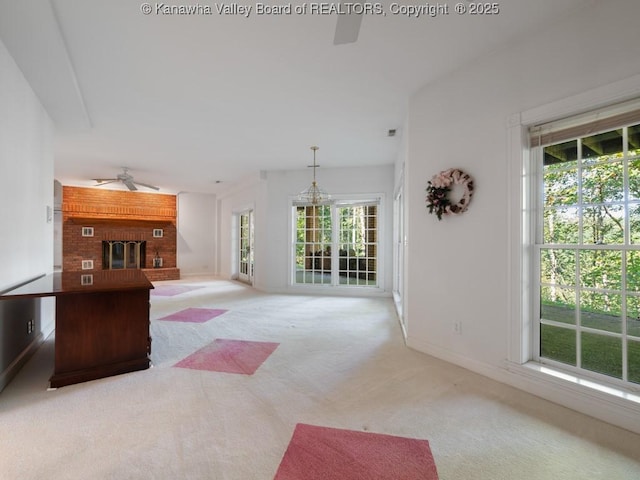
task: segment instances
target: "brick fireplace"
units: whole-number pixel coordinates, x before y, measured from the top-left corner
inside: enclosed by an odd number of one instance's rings
[[[62,270],[67,271],[93,271],[107,269],[142,268],[150,281],[179,279],[180,275],[177,265],[177,204],[175,195],[135,192],[64,186],[62,193]]]

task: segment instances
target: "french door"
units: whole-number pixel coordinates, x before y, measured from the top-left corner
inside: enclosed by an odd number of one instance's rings
[[[378,221],[379,199],[367,201],[339,201],[325,205],[294,205],[293,210],[293,220],[295,232],[294,247],[294,256],[293,283],[299,285],[378,287]]]
[[[238,278],[242,281],[253,284],[254,268],[254,217],[253,210],[242,212],[239,216],[238,229],[239,227],[238,237],[239,241],[238,248]]]

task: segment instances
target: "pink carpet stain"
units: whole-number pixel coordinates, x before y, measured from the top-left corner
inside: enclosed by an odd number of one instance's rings
[[[158,285],[160,286],[155,286],[155,288],[151,290],[151,296],[173,296],[188,292],[194,290],[199,289],[204,287],[200,286],[178,285]]]
[[[427,440],[415,439],[390,435],[301,424],[297,424],[290,442],[273,480],[370,480],[374,479],[397,480],[438,480],[437,469]]]
[[[195,323],[203,323],[227,312],[229,310],[220,309],[190,308],[188,308],[161,318],[158,320],[165,321],[188,322]]]
[[[204,347],[175,364],[174,367],[229,373],[252,375],[267,359],[279,345],[280,343],[247,341],[226,339],[216,339],[210,344]]]

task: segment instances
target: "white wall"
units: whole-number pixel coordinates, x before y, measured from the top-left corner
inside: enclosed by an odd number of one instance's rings
[[[0,290],[29,279],[39,274],[52,272],[53,264],[53,222],[46,222],[47,205],[53,209],[53,128],[51,121],[2,42],[0,42],[0,190],[2,197],[0,208]]]
[[[509,273],[510,224],[508,220],[509,205],[519,205],[518,186],[514,185],[512,197],[508,185],[509,162],[515,162],[514,168],[520,168],[519,159],[509,156],[508,120],[514,114],[630,77],[640,73],[640,55],[637,20],[640,16],[640,2],[634,0],[600,2],[548,27],[526,41],[505,48],[423,88],[411,100],[409,118],[409,151],[406,169],[408,228],[407,342],[410,346],[484,373],[495,373],[506,368],[510,324]],[[431,176],[449,167],[462,168],[474,177],[477,189],[468,213],[439,221],[425,209],[425,189]],[[454,333],[454,321],[462,321],[462,335]]]
[[[177,262],[182,276],[199,275],[212,275],[216,273],[216,248],[217,200],[215,195],[182,192],[177,195],[178,212],[177,225]]]
[[[53,127],[51,121],[2,42],[0,42],[0,265],[0,292],[40,275],[53,272]],[[32,306],[18,309],[8,307],[8,303],[29,301],[4,301],[0,309],[0,391],[26,360],[29,351],[33,351],[41,339],[53,330],[55,303],[50,299],[34,300]],[[35,332],[29,333],[26,327],[29,320],[35,320]],[[46,217],[50,206],[50,222]]]

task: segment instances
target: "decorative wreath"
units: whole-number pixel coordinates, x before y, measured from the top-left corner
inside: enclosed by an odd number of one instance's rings
[[[452,214],[457,215],[463,213],[467,210],[474,191],[473,179],[466,173],[459,169],[452,168],[441,172],[433,176],[428,183],[426,200],[428,209],[430,214],[435,213],[439,221],[443,214]],[[459,185],[463,187],[463,194],[459,201],[455,204],[450,201],[448,197],[453,185]]]

